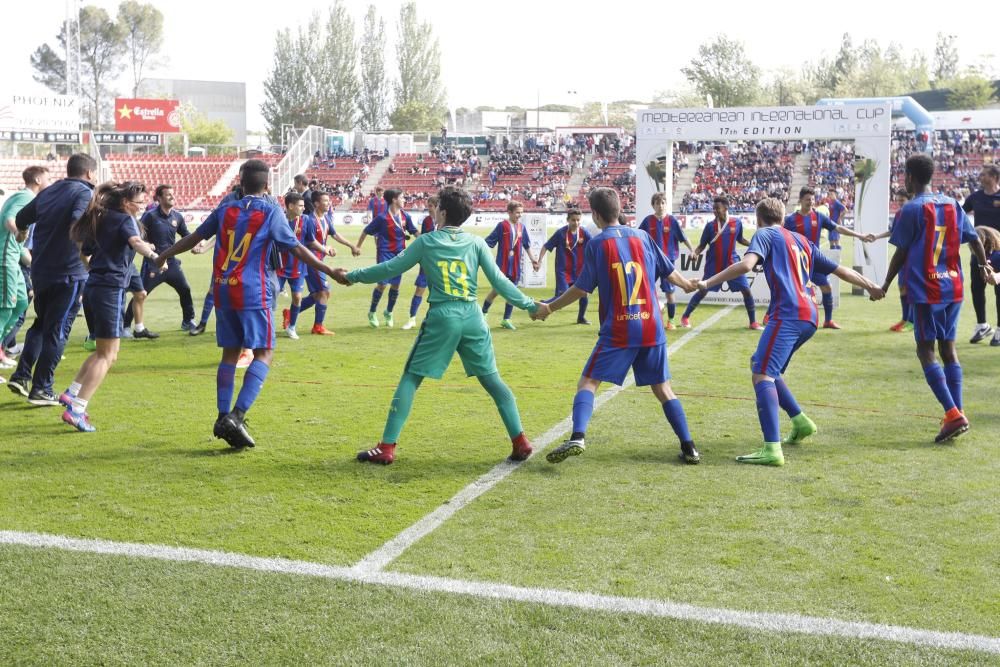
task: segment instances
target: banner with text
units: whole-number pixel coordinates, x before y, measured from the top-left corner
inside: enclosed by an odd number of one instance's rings
[[[524,225],[527,238],[530,243],[531,252],[536,258],[547,238],[548,215],[543,213],[529,213],[522,216],[521,221]],[[539,271],[534,271],[529,255],[526,249],[522,254],[522,278],[518,286],[529,288],[534,287],[546,287],[547,270],[543,265]]]
[[[639,220],[652,211],[648,203],[655,192],[665,192],[669,210],[676,210],[672,201],[672,167],[670,163],[674,141],[758,142],[824,139],[854,142],[856,194],[855,201],[855,231],[877,234],[884,231],[889,211],[891,105],[887,102],[806,107],[742,107],[710,109],[649,109],[637,111],[637,216]],[[877,282],[883,281],[888,262],[886,252],[856,243],[854,263],[868,277]]]
[[[175,100],[154,99],[115,98],[115,130],[119,132],[166,133],[177,133],[181,131],[181,116],[179,108],[179,102]]]
[[[46,94],[38,95],[4,94],[0,96],[0,129],[9,130],[35,130],[55,132],[78,132],[80,121],[80,107],[77,96]]]

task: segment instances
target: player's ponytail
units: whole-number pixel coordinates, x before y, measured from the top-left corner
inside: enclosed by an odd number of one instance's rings
[[[147,191],[146,187],[142,182],[132,181],[119,182],[109,181],[100,185],[96,188],[95,195],[84,214],[72,225],[70,232],[71,238],[80,245],[96,239],[99,225],[108,210],[124,211],[124,203],[131,200],[136,196]]]

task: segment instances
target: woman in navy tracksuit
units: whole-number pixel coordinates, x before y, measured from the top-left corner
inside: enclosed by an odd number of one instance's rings
[[[125,295],[129,284],[130,271],[136,251],[154,261],[157,257],[153,247],[142,240],[136,218],[145,208],[147,196],[146,185],[133,181],[121,183],[110,182],[100,186],[92,205],[73,227],[72,233],[89,265],[89,278],[83,292],[83,306],[88,327],[96,339],[97,348],[84,362],[70,386],[58,399],[66,408],[61,420],[81,431],[94,431],[86,411],[89,401],[116,360],[123,328],[122,314]]]

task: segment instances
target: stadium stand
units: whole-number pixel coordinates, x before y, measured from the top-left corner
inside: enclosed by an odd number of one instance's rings
[[[730,211],[750,211],[760,199],[766,196],[777,196],[787,202],[793,176],[795,156],[803,149],[799,142],[757,142],[730,144],[700,144],[698,151],[698,166],[694,176],[691,190],[683,196],[679,210],[684,213],[712,211],[712,199],[718,194],[725,194],[730,200]]]
[[[179,209],[200,207],[209,208],[213,206],[208,193],[219,181],[237,158],[237,155],[193,157],[148,155],[138,154],[129,155],[112,153],[105,157],[106,163],[110,166],[111,178],[115,180],[139,180],[154,189],[158,184],[169,184],[173,186],[176,205]]]
[[[47,160],[43,158],[2,157],[0,161],[0,189],[9,194],[24,187],[24,182],[22,178],[22,172],[28,167],[37,165],[46,167],[49,171],[50,181],[58,180],[65,176],[66,166],[66,159],[58,158],[54,160]]]
[[[853,209],[855,188],[853,143],[845,142],[834,142],[816,141],[810,143],[807,149],[810,155],[808,183],[817,190],[817,199],[825,198],[830,187],[836,188],[840,194],[839,199],[849,210]]]

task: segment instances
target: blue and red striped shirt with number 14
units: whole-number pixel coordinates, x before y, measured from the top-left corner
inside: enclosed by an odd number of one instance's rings
[[[214,252],[212,284],[216,308],[237,310],[253,310],[270,308],[274,298],[272,282],[267,275],[272,271],[268,262],[273,243],[283,252],[296,247],[298,243],[281,208],[263,197],[249,195],[238,201],[231,201],[215,209],[198,228],[197,233],[204,238],[216,237]]]
[[[899,280],[905,285],[908,302],[912,304],[943,304],[961,302],[963,298],[963,276],[960,258],[960,246],[977,238],[975,231],[964,211],[954,199],[943,195],[921,194],[905,204],[901,209],[897,220],[894,224],[889,242],[898,248],[907,250],[906,261]]]
[[[764,275],[770,290],[770,304],[767,317],[774,322],[804,320],[818,326],[818,316],[811,284],[812,277],[817,274],[828,275],[837,269],[837,264],[822,254],[816,246],[801,234],[792,232],[785,228],[775,225],[759,228],[751,240],[746,254],[755,254],[761,258]]]
[[[587,243],[583,270],[573,285],[587,292],[598,288],[600,299],[600,320],[599,343],[619,348],[658,346],[666,342],[655,286],[655,282],[670,275],[675,270],[673,265],[646,232],[616,224],[607,228]]]

